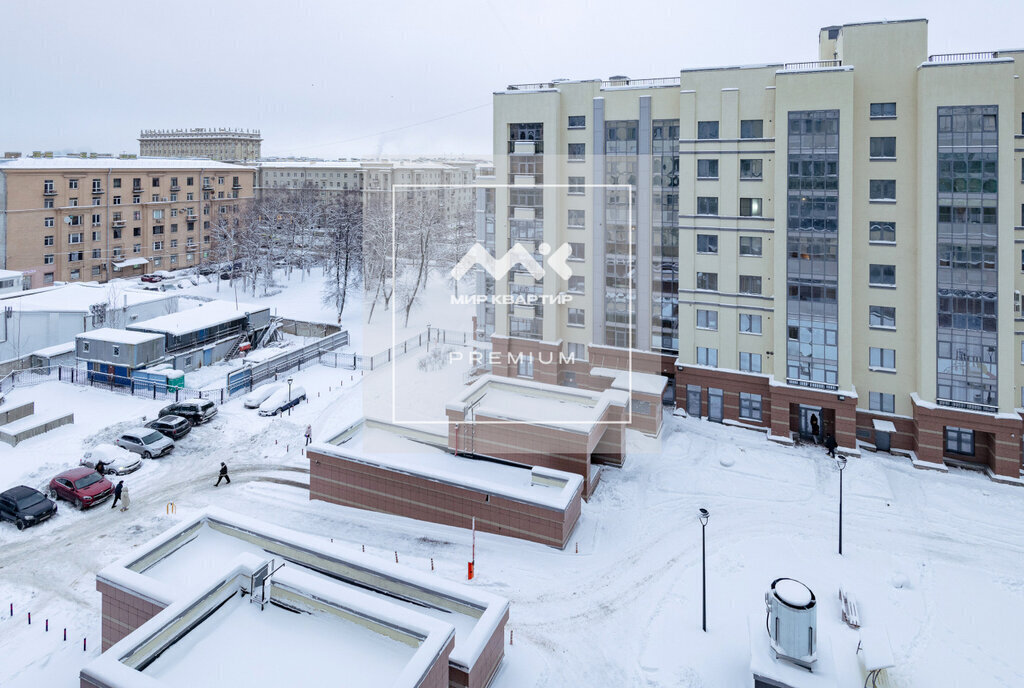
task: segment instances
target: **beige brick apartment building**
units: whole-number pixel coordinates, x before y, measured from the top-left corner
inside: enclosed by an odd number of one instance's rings
[[[825,27],[820,32],[816,60],[689,70],[667,79],[563,81],[510,86],[494,95],[495,186],[492,203],[480,204],[498,256],[520,242],[542,260],[538,242],[572,247],[573,277],[533,279],[520,268],[496,283],[497,294],[571,294],[572,303],[529,307],[497,305],[477,318],[494,318],[494,350],[539,355],[553,348],[587,362],[508,366],[503,374],[537,374],[567,384],[591,386],[589,369],[632,347],[634,368],[673,377],[676,404],[694,415],[764,427],[774,436],[834,434],[841,446],[853,449],[858,441],[912,450],[920,461],[940,468],[945,460],[974,463],[1000,478],[1020,479],[1024,361],[1020,292],[1024,287],[1024,190],[1020,141],[1024,140],[1023,50],[929,56],[926,19]]]
[[[219,128],[193,128],[191,129],[156,129],[142,130],[139,137],[140,155],[151,157],[173,157],[206,158],[227,162],[252,162],[260,159],[262,138],[259,130],[254,130]]]
[[[197,266],[207,258],[212,239],[211,229],[221,222],[235,222],[253,197],[255,172],[253,168],[206,160],[93,157],[30,157],[0,160],[0,267],[21,272],[30,278],[32,289],[61,281],[105,281],[113,277],[134,275],[159,269],[168,270]]]

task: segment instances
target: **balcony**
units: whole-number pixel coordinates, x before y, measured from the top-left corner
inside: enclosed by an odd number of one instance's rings
[[[202,190],[207,191],[212,191],[214,187],[213,186],[212,182],[203,182],[202,187],[201,185]]]
[[[170,191],[175,192],[180,191],[180,187],[181,188],[179,184],[172,184],[170,187]]]
[[[111,220],[111,228],[124,228],[126,225],[126,220]]]
[[[232,189],[242,189],[242,184],[237,182],[232,184]]]
[[[46,196],[53,196],[57,195],[56,189],[52,188],[48,188],[44,187],[43,195]]]
[[[186,221],[190,222],[194,222],[198,221],[198,216],[196,215],[188,214],[190,215],[186,215]]]

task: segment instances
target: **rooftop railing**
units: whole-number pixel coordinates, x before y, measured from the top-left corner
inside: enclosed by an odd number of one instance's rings
[[[831,60],[825,60],[790,63],[785,63],[782,70],[802,70],[825,69],[838,67],[842,67],[842,60],[836,59]]]
[[[961,62],[984,61],[995,59],[999,56],[997,52],[964,52],[960,53],[936,54],[928,56],[928,62],[936,63],[949,62]]]

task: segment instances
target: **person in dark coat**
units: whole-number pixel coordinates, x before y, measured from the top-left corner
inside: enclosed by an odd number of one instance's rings
[[[835,457],[835,451],[837,447],[837,442],[832,434],[828,434],[825,439],[824,443],[830,457]]]
[[[820,428],[818,419],[816,415],[812,414],[810,420],[811,434],[815,443],[817,443],[819,439],[820,432]]]
[[[217,482],[216,481],[215,486],[219,486],[221,480],[226,480],[227,484],[230,484],[231,481],[228,475],[228,470],[225,463],[221,461],[219,474]]]
[[[96,472],[103,476],[105,475],[106,468],[106,464],[101,459],[96,462],[95,467]]]
[[[114,489],[114,498],[113,503],[111,507],[112,509],[116,507],[121,497],[122,491],[124,486],[123,481],[119,481],[116,485]]]

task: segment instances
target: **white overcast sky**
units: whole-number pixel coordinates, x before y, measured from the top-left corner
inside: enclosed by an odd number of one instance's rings
[[[492,93],[510,83],[583,78],[675,76],[684,67],[817,59],[817,29],[826,25],[886,19],[929,18],[929,53],[1024,48],[1024,2],[859,0],[855,3],[758,1],[624,0],[573,2],[518,0],[443,0],[408,2],[380,0],[180,0],[175,3],[61,0],[0,0],[0,95],[0,149],[7,151],[61,151],[136,152],[140,128],[215,127],[261,128],[264,154],[326,157],[416,154],[490,154]]]

